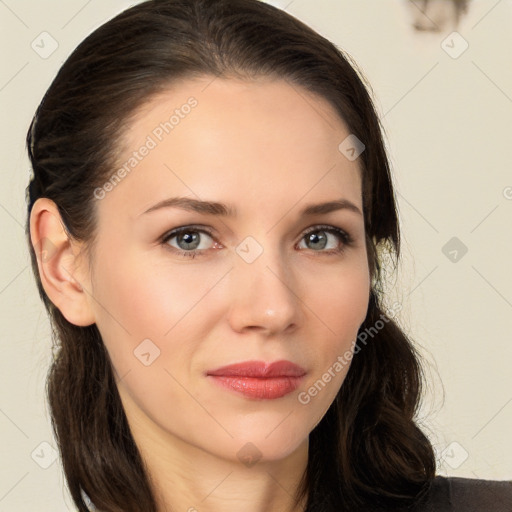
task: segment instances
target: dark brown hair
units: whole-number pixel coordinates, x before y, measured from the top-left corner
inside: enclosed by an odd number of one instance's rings
[[[411,505],[426,492],[435,474],[433,447],[414,421],[420,397],[422,375],[417,353],[398,324],[384,313],[381,251],[388,251],[396,265],[400,250],[399,227],[389,165],[383,142],[383,131],[370,96],[371,89],[351,58],[323,37],[287,13],[257,0],[154,0],[137,4],[98,28],[81,43],[62,66],[35,113],[27,135],[27,147],[34,174],[27,189],[28,213],[26,228],[34,274],[54,331],[55,356],[48,375],[48,395],[54,428],[70,493],[79,511],[88,511],[82,491],[100,511],[109,512],[156,512],[157,508],[151,482],[127,423],[110,361],[96,325],[81,327],[70,324],[48,298],[40,281],[35,252],[29,240],[29,218],[34,201],[43,196],[55,201],[70,237],[93,245],[97,223],[94,190],[106,182],[115,168],[121,137],[131,117],[141,105],[179,79],[207,75],[248,79],[265,76],[286,80],[329,101],[353,134],[366,145],[359,158],[362,180],[364,218],[372,283],[368,313],[360,331],[372,328],[379,320],[383,326],[355,356],[345,381],[327,413],[310,434],[309,458],[301,489],[309,512],[325,511],[397,509]]]

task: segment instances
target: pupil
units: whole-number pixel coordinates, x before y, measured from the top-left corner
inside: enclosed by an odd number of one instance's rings
[[[192,244],[198,240],[198,234],[196,233],[191,235],[190,232],[188,232],[181,235],[181,239],[183,240],[186,245]],[[187,249],[191,249],[191,247],[186,247]],[[194,248],[196,247],[192,247],[192,249]]]
[[[318,235],[318,234],[312,233],[314,234],[310,234],[309,237],[310,242],[317,243],[319,241],[324,243],[320,243],[320,248],[324,248],[325,247],[326,239],[325,235],[321,236]]]

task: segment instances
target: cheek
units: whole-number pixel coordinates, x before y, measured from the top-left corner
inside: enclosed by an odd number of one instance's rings
[[[99,268],[95,269],[94,290],[96,322],[117,373],[121,376],[140,368],[140,364],[153,360],[160,365],[166,362],[168,368],[187,365],[199,342],[207,337],[216,316],[207,293],[219,280],[223,273],[214,269],[208,272],[195,271],[176,264],[172,266],[159,261],[151,260],[142,253],[132,255],[125,250],[111,253],[108,261],[104,260]]]
[[[204,316],[201,323],[193,316],[202,308],[194,308],[205,291],[209,282],[196,276],[192,279],[184,279],[182,271],[152,265],[145,259],[128,258],[125,253],[122,261],[109,260],[96,274],[97,325],[112,363],[124,405],[138,421],[146,421],[137,411],[142,410],[145,416],[152,417],[167,409],[171,403],[176,408],[190,406],[190,399],[182,385],[189,389],[188,373],[198,341],[205,338],[207,333],[207,320]]]
[[[311,312],[311,321],[310,332],[315,341],[307,349],[310,354],[310,358],[316,362],[307,385],[306,391],[310,399],[321,394],[321,398],[314,400],[319,403],[329,404],[335,396],[341,386],[350,366],[359,329],[365,318],[368,310],[370,280],[367,265],[348,265],[335,272],[331,272],[329,276],[320,274],[315,276],[315,287],[312,280],[308,288],[308,299],[307,304]]]
[[[370,282],[368,266],[358,261],[351,265],[341,266],[335,271],[326,270],[322,273],[317,272],[306,287],[308,293],[306,302],[323,323],[325,328],[330,335],[336,337],[342,344],[346,339],[346,335],[355,334],[366,317],[368,307],[370,287]]]
[[[173,267],[160,264],[154,264],[146,258],[144,253],[129,255],[125,252],[121,258],[116,261],[115,254],[112,254],[108,261],[103,261],[101,266],[95,273],[94,295],[97,300],[96,311],[101,321],[106,325],[113,323],[133,336],[163,336],[193,306],[205,285],[204,276],[188,272],[185,280],[183,276],[183,270],[178,266]]]

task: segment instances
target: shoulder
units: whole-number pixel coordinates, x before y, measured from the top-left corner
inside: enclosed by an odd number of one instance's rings
[[[437,476],[432,482],[426,495],[412,512],[512,512],[512,481],[501,481]]]

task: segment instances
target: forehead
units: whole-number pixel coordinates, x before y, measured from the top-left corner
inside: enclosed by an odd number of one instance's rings
[[[133,215],[167,196],[178,194],[198,198],[211,198],[214,186],[217,200],[233,203],[233,195],[239,198],[241,210],[246,205],[284,206],[301,200],[312,202],[329,194],[333,199],[343,194],[361,206],[360,168],[357,160],[349,161],[339,149],[339,145],[350,133],[346,124],[326,100],[284,80],[264,78],[252,80],[200,77],[177,82],[142,105],[131,118],[124,133],[117,168],[125,167],[124,178],[109,195],[109,202],[122,195],[133,205]]]

